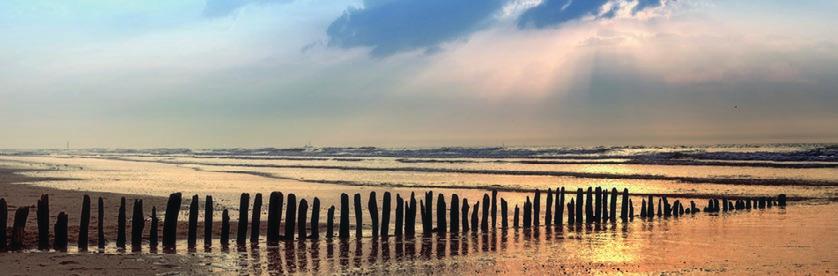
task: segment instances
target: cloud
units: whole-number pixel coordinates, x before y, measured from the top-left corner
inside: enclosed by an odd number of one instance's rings
[[[552,27],[566,22],[583,19],[587,17],[598,18],[612,18],[620,14],[623,9],[628,6],[634,6],[631,10],[632,14],[651,8],[659,7],[663,4],[662,0],[640,0],[625,2],[627,1],[603,0],[544,0],[542,3],[524,12],[518,19],[518,27],[522,29],[529,28],[536,28],[538,29]]]
[[[434,50],[442,43],[461,38],[480,28],[492,14],[501,9],[505,1],[501,0],[483,0],[479,1],[461,0],[365,0],[363,8],[349,8],[327,28],[327,33],[330,46],[343,48],[370,47],[372,56],[387,56],[401,51],[418,50]]]

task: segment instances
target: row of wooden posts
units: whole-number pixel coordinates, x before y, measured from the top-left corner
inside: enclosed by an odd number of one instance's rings
[[[424,236],[454,234],[471,231],[486,232],[497,227],[497,191],[493,190],[490,195],[484,194],[482,200],[471,205],[467,199],[452,193],[449,205],[442,194],[437,195],[436,228],[433,224],[433,192],[426,192],[418,202],[413,192],[408,199],[396,194],[396,202],[394,235],[398,238],[415,237],[416,216],[418,207]],[[617,197],[622,196],[619,219],[623,222],[634,220],[634,207],[627,188],[620,195],[615,187],[610,191],[599,188],[577,189],[575,198],[565,202],[565,191],[563,187],[555,190],[547,189],[544,225],[557,227],[564,224],[564,211],[566,206],[568,224],[617,223]],[[273,192],[269,195],[266,239],[269,246],[277,245],[280,240],[320,239],[320,199],[313,198],[309,234],[306,226],[309,204],[306,199],[297,200],[295,195]],[[255,194],[252,207],[253,212],[249,216],[250,194],[242,193],[240,199],[236,239],[237,246],[246,246],[248,224],[251,229],[249,238],[251,244],[259,243],[262,203],[262,194]],[[11,242],[7,244],[7,206],[4,199],[0,199],[0,245],[0,251],[22,249],[25,226],[29,211],[28,207],[18,208],[15,213]],[[375,191],[371,192],[367,204],[371,225],[372,237],[389,238],[392,195],[388,192],[384,192],[380,213]],[[182,193],[172,193],[168,200],[163,225],[163,249],[170,252],[176,248],[178,219],[182,201]],[[518,205],[514,205],[513,229],[539,227],[541,220],[541,191],[536,189],[532,202],[528,195],[523,207],[523,217]],[[43,194],[37,204],[36,214],[38,233],[38,250],[49,250],[49,196]],[[739,199],[734,203],[726,199],[722,200],[723,211],[786,205],[786,196],[782,194],[775,198]],[[142,200],[134,200],[131,224],[131,249],[138,252],[142,248],[145,219]],[[665,195],[658,199],[657,217],[667,217],[700,212],[692,200],[687,209],[677,200],[671,205]],[[66,252],[68,245],[68,218],[66,212],[60,212],[54,225],[53,249]],[[85,195],[83,199],[78,240],[79,252],[88,251],[88,233],[90,218],[90,197]],[[198,195],[194,195],[189,205],[187,243],[189,249],[196,248],[199,205]],[[338,238],[347,240],[350,236],[349,195],[341,193]],[[209,248],[213,242],[214,205],[212,195],[205,198],[204,245]],[[117,248],[124,249],[126,245],[126,199],[122,197],[119,205],[116,242]],[[355,194],[353,200],[355,238],[362,237],[363,224],[362,199],[360,194]],[[159,220],[156,207],[151,208],[148,242],[152,250],[158,247]],[[230,217],[226,207],[221,214],[220,244],[224,247],[230,246]],[[98,248],[104,248],[106,241],[104,231],[104,200],[98,197]],[[329,206],[326,217],[326,238],[334,238],[335,206]],[[655,217],[653,199],[651,195],[641,203],[640,218]],[[508,201],[500,198],[501,230],[508,230]],[[720,212],[719,200],[710,199],[704,212]],[[280,233],[283,205],[285,205],[285,221],[284,234]],[[482,207],[482,218],[478,212]]]

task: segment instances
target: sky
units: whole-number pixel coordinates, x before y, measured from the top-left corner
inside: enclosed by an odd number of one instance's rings
[[[838,0],[293,0],[182,0],[178,1],[88,0],[0,0],[0,148],[63,148],[68,141],[73,148],[137,148],[182,147],[196,148],[338,146],[426,147],[441,146],[530,146],[816,142],[838,142],[838,9]]]

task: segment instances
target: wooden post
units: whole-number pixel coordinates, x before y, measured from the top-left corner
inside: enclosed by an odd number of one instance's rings
[[[89,247],[89,231],[91,200],[88,195],[84,195],[83,199],[79,230],[78,247],[79,252],[87,252]],[[2,229],[2,233],[3,237],[0,240],[0,247],[5,247],[6,215],[6,211],[5,202],[0,199],[2,207],[0,211],[3,214],[0,214],[0,229]]]
[[[459,226],[460,224],[459,219],[459,215],[460,209],[459,204],[460,202],[458,194],[452,194],[451,200],[450,215],[450,232],[454,234],[459,233]]]
[[[423,235],[429,236],[432,231],[433,226],[432,225],[432,210],[433,208],[432,203],[433,199],[431,191],[425,193],[424,203],[420,201],[420,205],[422,206],[423,230]]]
[[[574,201],[572,198],[567,205],[568,215],[568,224],[575,224],[575,220],[576,216],[575,215]]]
[[[491,194],[492,192],[491,199],[491,219],[492,229],[496,229],[497,211],[497,195],[498,193],[496,189],[492,189]]]
[[[266,239],[269,246],[277,246],[280,236],[280,229],[281,217],[283,201],[283,194],[279,192],[273,192],[269,195],[268,218],[268,222],[267,235]]]
[[[439,237],[444,237],[447,231],[446,214],[447,214],[446,209],[446,204],[445,199],[443,194],[438,194],[437,207],[437,215],[436,219],[437,225],[437,233]]]
[[[261,224],[261,217],[262,197],[262,193],[257,193],[254,198],[253,206],[251,214],[251,220],[250,241],[251,245],[258,245],[260,236]]]
[[[610,198],[610,209],[609,218],[612,223],[616,223],[617,200],[617,198],[618,192],[616,188],[612,188]]]
[[[654,217],[654,209],[653,196],[649,194],[647,202],[648,206],[647,211],[647,217],[650,218]]]
[[[600,219],[602,223],[607,223],[610,218],[613,219],[613,218],[609,216],[609,192],[607,188],[606,188],[602,190],[602,206]]]
[[[600,223],[602,220],[602,191],[601,187],[596,187],[595,190],[595,195],[594,197],[595,201],[593,221],[596,223]]]
[[[395,229],[395,233],[396,237],[401,237],[403,236],[404,224],[404,200],[398,193],[396,196],[396,206]]]
[[[473,206],[471,214],[471,228],[473,232],[477,232],[479,227],[478,222],[478,217],[479,213],[480,203],[478,200]]]
[[[411,192],[411,196],[409,208],[406,208],[405,225],[405,229],[404,231],[406,236],[411,238],[415,236],[415,230],[416,210],[417,206],[415,197],[413,192]]]
[[[552,218],[553,194],[552,190],[548,187],[547,195],[547,199],[545,207],[545,217],[544,221],[546,227],[550,227],[552,223]]]
[[[341,195],[341,201],[340,205],[341,209],[340,212],[339,239],[348,239],[349,235],[349,198],[347,194],[343,193]]]
[[[539,226],[540,214],[540,201],[541,193],[539,189],[536,189],[532,205],[532,221],[531,221],[534,227],[538,227]]]
[[[376,193],[373,191],[371,191],[368,200],[368,211],[370,215],[371,223],[371,230],[373,238],[377,238],[379,233],[380,228],[379,221],[379,217],[377,201]]]
[[[389,226],[391,211],[391,192],[385,192],[383,196],[382,206],[381,227],[379,232],[381,237],[386,239],[389,235]]]
[[[198,195],[193,195],[190,204],[188,218],[188,237],[187,241],[189,249],[196,249],[197,231],[198,216],[199,200]]]
[[[220,242],[222,246],[222,247],[226,248],[229,246],[230,220],[228,209],[224,208],[222,212],[222,221],[221,225]]]
[[[778,206],[783,207],[787,206],[787,198],[786,194],[779,194],[777,198],[777,202]]]
[[[469,218],[470,218],[469,214],[469,210],[470,206],[467,199],[465,198],[464,197],[462,208],[461,206],[462,228],[464,233],[469,231]]]
[[[248,213],[250,197],[249,193],[242,193],[240,196],[240,204],[238,220],[237,227],[237,234],[236,238],[237,246],[242,247],[246,245],[247,232],[248,224]]]
[[[524,204],[523,211],[523,227],[526,229],[530,228],[532,223],[532,204],[530,201],[530,199],[528,195]]]
[[[335,206],[333,205],[328,208],[327,213],[327,238],[331,240],[334,236],[334,220]]]
[[[482,212],[481,229],[484,233],[488,232],[489,214],[490,209],[489,207],[490,199],[488,195],[484,193],[483,201]]]
[[[28,220],[29,208],[27,207],[18,207],[15,212],[13,227],[12,236],[10,245],[10,249],[14,251],[22,250],[23,246],[23,242],[25,235],[25,229],[27,218]]]
[[[285,232],[284,239],[287,241],[292,241],[294,238],[295,227],[297,211],[297,203],[295,194],[292,193],[287,195],[286,217]]]
[[[657,214],[658,217],[661,217],[663,212],[663,207],[662,198],[664,197],[662,197],[658,199],[658,203]]]
[[[634,209],[633,204],[631,199],[629,199],[629,220],[632,221],[634,217]]]
[[[311,232],[311,236],[310,234],[311,239],[315,240],[319,239],[319,231],[320,225],[319,227],[320,207],[320,202],[319,198],[315,197],[313,201],[311,221],[311,226],[310,224]]]
[[[623,222],[626,222],[629,216],[629,206],[631,206],[629,202],[629,193],[627,188],[624,188],[624,189],[622,197],[622,203],[621,218]]]
[[[131,243],[132,247],[132,251],[141,251],[142,245],[142,240],[143,232],[145,224],[145,218],[143,212],[143,201],[139,199],[135,199],[133,204],[132,221],[132,229],[131,234],[132,238]]]
[[[178,218],[182,201],[182,193],[174,193],[170,195],[167,203],[166,212],[164,217],[163,234],[163,248],[167,251],[173,251],[176,249],[177,229]]]
[[[362,236],[363,223],[362,214],[361,195],[358,193],[356,193],[353,199],[354,203],[355,225],[355,235],[356,239],[360,239]]]
[[[583,189],[578,187],[575,200],[575,222],[579,224],[583,223],[583,193]]]
[[[518,229],[520,226],[520,220],[519,222],[520,212],[519,207],[516,203],[514,210],[513,219],[513,227],[514,229]]]
[[[153,206],[151,212],[151,218],[149,236],[149,241],[150,247],[152,251],[156,251],[156,250],[158,246],[158,229],[159,219],[157,215],[157,211],[155,206]]]
[[[124,249],[126,244],[126,228],[127,224],[126,209],[126,198],[121,196],[120,202],[120,206],[118,210],[118,217],[117,240],[117,249]]]
[[[205,197],[205,203],[204,234],[204,246],[209,249],[212,245],[213,228],[214,218],[214,205],[213,198],[210,194]]]
[[[585,201],[585,223],[588,224],[593,223],[594,219],[593,214],[594,210],[593,209],[593,191],[592,187],[589,186],[587,190]]]
[[[502,230],[507,230],[508,228],[508,218],[507,220],[508,214],[508,202],[501,198],[501,226]]]
[[[647,211],[646,207],[646,203],[645,199],[642,199],[641,206],[640,217],[645,219]]]
[[[37,203],[36,217],[38,229],[38,250],[49,250],[49,230],[50,226],[49,221],[49,198],[47,194],[42,194],[40,198]]]
[[[298,215],[297,220],[298,218],[297,224],[298,238],[300,242],[305,241],[307,232],[306,229],[306,223],[308,207],[308,203],[305,199],[301,199],[299,205]]]
[[[559,188],[561,189],[557,188],[557,199],[555,207],[556,210],[554,214],[554,222],[557,227],[562,225],[563,223],[563,219],[565,204],[565,191],[564,187]]]
[[[54,230],[55,238],[53,245],[55,250],[59,252],[67,252],[68,246],[68,217],[65,212],[60,212],[57,217],[57,221],[54,226]]]
[[[97,246],[100,250],[104,249],[105,245],[104,222],[104,203],[102,197],[98,197],[97,212],[97,239],[98,246]]]
[[[7,231],[8,211],[8,207],[6,202],[4,198],[0,198],[0,252],[5,252],[7,249]],[[89,205],[89,201],[88,204]]]

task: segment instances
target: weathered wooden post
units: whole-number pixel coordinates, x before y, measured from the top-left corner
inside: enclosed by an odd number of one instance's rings
[[[594,200],[595,198],[593,221],[596,223],[600,223],[602,220],[602,188],[600,187],[596,187],[595,189],[595,193]]]
[[[589,186],[587,190],[586,196],[585,199],[585,223],[588,224],[593,223],[593,191],[592,187]]]
[[[296,195],[292,193],[287,195],[286,217],[285,232],[284,239],[287,241],[292,241],[294,238],[295,227],[297,212],[297,204]]]
[[[334,220],[335,206],[333,205],[328,208],[327,213],[327,238],[330,239],[334,238]]]
[[[501,199],[501,226],[502,230],[507,230],[508,228],[508,218],[507,220],[508,214],[508,202],[502,198]]]
[[[603,223],[607,223],[609,219],[610,218],[614,219],[613,218],[609,216],[609,207],[608,209],[609,203],[609,192],[607,188],[602,189],[602,209],[601,216],[600,218]]]
[[[395,227],[394,232],[397,238],[403,237],[404,227],[404,216],[405,212],[404,203],[404,199],[398,193],[396,196],[396,208]]]
[[[527,229],[531,228],[532,220],[532,204],[528,195],[525,202],[523,206],[523,226],[526,230]]]
[[[271,192],[269,196],[268,215],[268,221],[267,223],[268,227],[266,231],[266,239],[267,245],[272,246],[277,246],[280,238],[280,229],[281,217],[283,201],[283,194],[279,192]]]
[[[7,204],[4,198],[0,198],[0,252],[5,252],[7,249],[7,233],[8,209]],[[88,204],[89,205],[89,201]]]
[[[133,204],[132,221],[132,229],[131,234],[132,238],[131,243],[132,247],[132,251],[141,251],[142,245],[142,240],[143,232],[145,225],[145,218],[143,212],[143,201],[140,199],[135,199]]]
[[[477,201],[473,206],[471,216],[471,228],[473,232],[477,232],[479,227],[478,222],[479,222],[478,217],[479,215],[480,201]]]
[[[25,227],[29,212],[29,207],[18,207],[15,212],[13,227],[12,236],[10,246],[10,250],[15,251],[21,250],[23,247],[23,242],[25,235]]]
[[[258,245],[260,236],[261,224],[261,217],[262,197],[262,193],[257,193],[254,198],[253,206],[251,214],[250,241],[251,245]]]
[[[105,246],[104,221],[104,203],[102,197],[98,197],[97,210],[97,237],[98,249],[103,250]]]
[[[54,250],[61,252],[67,252],[68,246],[68,217],[65,212],[60,212],[57,217],[57,221],[54,226],[54,230],[55,238],[53,245]]]
[[[488,226],[489,222],[490,200],[489,195],[485,194],[484,193],[482,205],[483,204],[482,208],[481,227],[482,232],[488,232],[489,227]]]
[[[571,225],[576,223],[575,218],[576,218],[575,213],[574,199],[571,199],[567,205],[568,215],[568,224],[572,224]]]
[[[612,188],[610,198],[610,209],[609,218],[612,223],[616,223],[617,202],[617,198],[618,192],[616,188]]]
[[[238,220],[237,227],[237,233],[236,240],[237,246],[242,247],[246,246],[247,231],[248,225],[248,213],[250,197],[249,193],[242,193],[240,196],[240,204]]]
[[[228,209],[224,208],[222,211],[221,234],[220,232],[220,244],[221,244],[223,248],[227,248],[229,246],[229,242],[230,236],[229,238],[230,230],[230,219]]]
[[[196,249],[197,231],[199,199],[197,194],[192,197],[190,204],[188,218],[188,231],[187,240],[188,246],[187,244],[188,249]]]
[[[545,207],[545,218],[544,222],[546,227],[550,227],[552,224],[552,216],[553,194],[552,190],[548,187],[547,194],[547,199]]]
[[[654,216],[654,207],[653,196],[651,195],[648,196],[647,205],[648,203],[647,212],[647,217],[649,218],[653,218]]]
[[[340,205],[341,209],[340,212],[339,239],[349,239],[349,198],[347,194],[343,193],[341,195],[341,201]]]
[[[516,203],[513,214],[513,227],[514,229],[518,229],[520,226],[520,220],[519,222],[520,212],[519,207]]]
[[[417,206],[415,196],[413,192],[411,192],[410,206],[406,208],[405,225],[405,236],[411,238],[415,236],[415,230],[416,210]]]
[[[469,215],[469,210],[470,206],[467,199],[465,198],[464,197],[462,208],[461,206],[462,228],[464,233],[469,231],[470,230],[469,223],[470,216]]]
[[[305,199],[301,199],[299,205],[298,215],[297,220],[298,218],[297,224],[298,238],[301,243],[306,239],[307,230],[306,232],[306,223],[308,207],[308,203]]]
[[[458,194],[452,194],[451,200],[450,215],[450,231],[453,235],[459,233],[459,224],[460,226],[459,218],[459,214],[460,210],[459,205],[460,202]]]
[[[356,239],[360,239],[362,236],[363,223],[362,214],[361,195],[358,193],[356,193],[353,198],[354,202],[355,224],[355,233]]]
[[[443,237],[447,232],[446,217],[447,212],[446,211],[446,207],[445,198],[443,194],[438,194],[437,207],[437,215],[436,219],[437,225],[437,233],[439,237]]]
[[[633,204],[631,199],[629,199],[629,221],[633,221],[634,215],[634,209]]]
[[[583,223],[584,218],[583,217],[583,189],[578,187],[575,199],[575,221],[578,225],[579,224]]]
[[[204,244],[205,248],[210,248],[212,245],[213,228],[214,218],[214,206],[213,197],[208,194],[205,198],[205,203],[204,234]]]
[[[627,222],[629,215],[629,206],[631,206],[629,202],[629,193],[627,188],[624,188],[622,196],[622,201],[621,218],[623,222]]]
[[[310,234],[311,239],[315,240],[319,239],[319,231],[320,225],[319,227],[320,207],[320,202],[319,198],[315,197],[313,201],[312,211],[311,224],[311,236]]]
[[[174,193],[170,195],[167,203],[166,212],[164,217],[163,234],[163,247],[165,251],[174,251],[176,247],[177,228],[178,218],[182,201],[182,193]]]
[[[379,232],[381,237],[388,238],[389,234],[389,226],[391,211],[391,192],[385,192],[383,196],[382,205],[381,228]]]
[[[563,223],[563,219],[565,204],[565,191],[564,187],[560,187],[562,188],[557,188],[557,199],[555,207],[554,219],[554,223],[557,227],[562,225]]]
[[[38,230],[38,250],[49,250],[49,230],[50,226],[49,221],[49,198],[47,194],[42,194],[40,198],[37,202],[36,218],[37,222]]]
[[[492,189],[491,194],[491,219],[492,229],[496,229],[497,211],[497,196],[498,192],[497,189]]]
[[[380,226],[379,225],[379,215],[376,194],[373,190],[369,195],[368,204],[368,211],[370,215],[371,223],[371,232],[373,238],[377,238],[379,233]]]
[[[644,219],[645,219],[647,211],[646,207],[646,203],[645,199],[642,199],[641,206],[640,217]]]
[[[432,203],[433,199],[431,191],[425,193],[425,198],[423,203],[420,199],[420,204],[422,207],[423,231],[423,235],[428,236],[430,235],[433,229],[432,220],[432,210],[433,208]]]
[[[156,206],[153,206],[151,212],[151,217],[149,235],[149,242],[151,251],[156,251],[158,246],[158,231],[159,219],[157,213]]]
[[[121,197],[120,202],[120,206],[118,210],[118,217],[117,240],[117,248],[121,250],[125,248],[126,242],[126,227],[127,223],[126,212],[126,201],[125,197]]]
[[[89,231],[91,200],[88,195],[84,194],[80,219],[79,236],[77,243],[79,252],[87,252],[89,247]],[[0,233],[3,237],[0,240],[0,252],[5,246],[6,218],[7,213],[6,212],[5,201],[0,200],[0,205],[2,205],[0,217],[0,229],[2,229],[2,233]]]
[[[534,197],[532,204],[532,221],[531,221],[534,227],[538,227],[539,226],[540,214],[540,201],[541,193],[539,189],[536,189]]]

